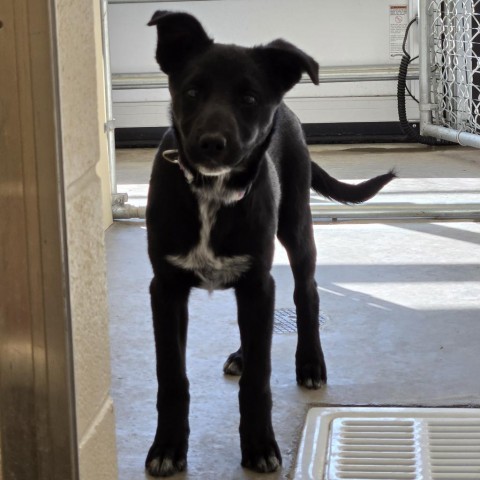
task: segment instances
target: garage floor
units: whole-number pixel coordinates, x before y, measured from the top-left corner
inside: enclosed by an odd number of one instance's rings
[[[191,386],[191,433],[187,472],[174,478],[194,480],[273,479],[290,478],[306,412],[311,405],[337,405],[480,406],[480,224],[472,221],[445,222],[327,223],[315,226],[318,254],[317,280],[325,322],[321,325],[321,335],[329,372],[329,384],[322,389],[314,392],[298,388],[295,383],[294,360],[296,337],[294,333],[274,333],[272,352],[273,423],[283,457],[283,470],[272,475],[260,475],[241,469],[238,430],[238,380],[222,375],[222,365],[228,354],[237,348],[239,339],[233,294],[229,291],[212,294],[197,289],[191,296],[188,355],[188,370]],[[116,411],[120,480],[145,479],[144,459],[155,432],[155,404],[156,388],[153,339],[148,290],[151,272],[147,256],[145,223],[141,220],[116,221],[106,234],[108,258],[112,368],[112,390]],[[351,181],[369,177],[395,166],[400,177],[373,201],[383,204],[480,204],[480,167],[478,150],[463,148],[434,148],[415,145],[312,146],[312,155],[334,176]],[[131,204],[144,204],[153,150],[118,150],[117,155],[119,192],[129,192]],[[273,272],[277,286],[276,309],[293,308],[292,279],[285,252],[278,245]]]

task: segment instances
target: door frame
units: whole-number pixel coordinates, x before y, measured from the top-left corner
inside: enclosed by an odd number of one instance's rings
[[[0,296],[0,477],[6,480],[21,478],[34,478],[38,480],[78,480],[79,476],[73,367],[73,357],[66,235],[65,197],[61,150],[59,94],[55,32],[56,28],[54,0],[3,0],[0,5],[0,93],[0,215],[0,247],[1,251]]]

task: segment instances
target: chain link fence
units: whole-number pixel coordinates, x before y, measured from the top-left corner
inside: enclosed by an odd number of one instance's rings
[[[461,144],[460,134],[480,135],[480,0],[426,0],[423,25],[426,30],[424,38],[427,42],[424,62],[428,62],[428,66],[424,71],[428,76],[426,103],[422,110],[431,112],[427,123],[456,131],[456,141]],[[480,139],[471,139],[465,144],[477,143],[480,147]],[[451,134],[449,138],[441,137],[451,141],[455,134]]]

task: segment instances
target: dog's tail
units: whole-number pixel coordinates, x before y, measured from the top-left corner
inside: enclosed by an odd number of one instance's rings
[[[382,175],[377,176],[356,185],[354,185],[342,182],[332,177],[316,163],[311,162],[312,181],[311,186],[316,192],[329,199],[337,201],[346,204],[356,204],[364,202],[374,196],[388,183],[397,176],[394,170]]]

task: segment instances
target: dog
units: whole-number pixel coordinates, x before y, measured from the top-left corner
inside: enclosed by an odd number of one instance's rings
[[[168,76],[172,125],[163,138],[153,164],[146,213],[148,251],[154,274],[150,289],[156,351],[158,390],[157,402],[158,418],[156,434],[144,465],[151,476],[169,476],[185,469],[189,434],[189,386],[185,365],[189,294],[193,287],[212,290],[233,288],[236,298],[241,347],[229,356],[224,366],[224,374],[240,375],[239,388],[241,466],[260,472],[272,472],[279,468],[282,461],[271,422],[270,357],[274,309],[274,281],[271,275],[275,234],[287,251],[295,281],[294,296],[297,317],[296,382],[301,386],[315,390],[328,380],[319,334],[319,299],[315,278],[316,252],[309,201],[310,188],[330,199],[349,204],[360,203],[372,197],[396,175],[391,171],[357,185],[341,183],[311,161],[299,120],[283,102],[283,97],[306,73],[314,84],[319,84],[317,61],[282,38],[253,48],[214,43],[196,18],[186,13],[156,11],[148,24],[157,27],[156,59],[162,71]]]

